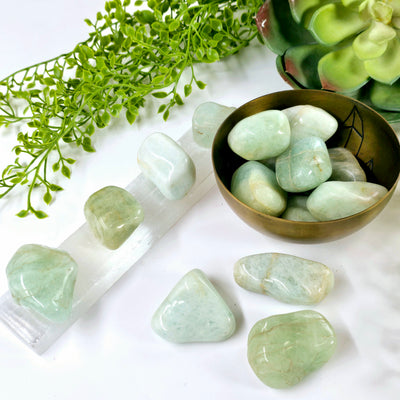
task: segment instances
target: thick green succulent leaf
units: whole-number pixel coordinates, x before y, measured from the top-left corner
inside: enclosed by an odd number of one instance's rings
[[[393,12],[393,16],[396,17],[400,16],[400,0],[392,0],[390,3],[391,8],[392,6]]]
[[[384,84],[379,82],[374,82],[370,92],[370,99],[373,105],[382,109],[390,111],[400,111],[400,79],[391,85]]]
[[[379,58],[368,60],[364,62],[365,69],[372,78],[378,81],[383,83],[390,84],[394,83],[400,76],[400,39],[397,37],[389,41],[386,51]]]
[[[292,15],[296,22],[300,23],[305,13],[310,11],[314,9],[315,10],[320,7],[330,2],[332,2],[332,0],[289,0],[289,3]]]
[[[330,47],[319,44],[310,44],[301,46],[293,47],[287,50],[283,57],[284,72],[292,77],[303,87],[313,89],[321,89],[321,84],[318,73],[318,63],[321,58],[333,49]]]
[[[393,10],[393,8],[388,4],[382,1],[378,1],[372,5],[371,10],[373,15],[375,19],[384,23],[385,24],[389,24],[392,18]]]
[[[396,31],[391,27],[380,22],[375,21],[369,28],[357,36],[353,43],[353,48],[355,53],[360,59],[365,60],[376,58],[381,56],[387,50],[388,42],[396,36]]]
[[[354,91],[361,87],[369,80],[369,76],[364,67],[364,62],[358,59],[353,50],[351,45],[342,49],[328,53],[325,56],[321,58],[318,64],[318,71],[322,86],[322,88],[345,93]]]
[[[297,45],[316,42],[315,40],[309,31],[295,21],[292,17],[288,0],[266,0],[256,15],[256,23],[259,31],[263,37],[268,47],[275,53],[281,55],[289,48]]]
[[[276,66],[279,73],[284,81],[288,84],[294,89],[305,89],[307,88],[302,85],[292,76],[286,72],[284,64],[284,56],[280,56],[278,55],[276,59]]]
[[[346,7],[351,6],[356,6],[360,5],[363,1],[364,0],[341,0],[342,4]]]
[[[332,45],[341,42],[341,41],[358,33],[368,26],[370,22],[362,17],[359,13],[343,6],[341,3],[330,3],[318,9],[313,15],[308,27],[312,32],[317,40],[323,44],[328,45]]]

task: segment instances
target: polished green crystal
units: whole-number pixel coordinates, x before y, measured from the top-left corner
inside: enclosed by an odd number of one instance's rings
[[[234,279],[241,287],[254,292],[268,295],[280,301],[291,304],[312,305],[321,301],[331,290],[334,284],[334,277],[332,272],[328,267],[321,263],[287,254],[275,253],[263,253],[243,257],[236,262],[234,268]]]
[[[194,141],[200,146],[206,148],[211,148],[216,133],[219,127],[222,123],[235,109],[234,107],[229,107],[213,102],[206,102],[199,105],[194,112],[192,119],[192,132]]]
[[[225,302],[203,272],[198,269],[194,269],[186,274],[175,286],[157,310],[152,319],[152,329],[160,336],[166,340],[177,343],[198,342],[212,342],[225,340],[231,336],[234,332],[236,327],[235,317]]]
[[[298,140],[291,144],[289,148],[276,159],[276,178],[280,186],[285,190],[289,192],[301,192],[313,189],[328,179],[332,173],[332,168],[327,148],[323,140],[320,137],[310,136]]]
[[[281,111],[287,116],[290,124],[291,136],[291,142],[310,136],[316,136],[320,138],[324,141],[328,140],[336,131],[338,127],[338,122],[333,116],[321,108],[309,105],[299,105],[287,108]]]
[[[250,331],[248,338],[248,360],[252,369],[260,380],[265,384],[273,388],[288,388],[300,382],[310,373],[323,366],[334,354],[336,346],[336,336],[332,327],[325,317],[317,312],[310,310],[303,310],[291,313],[271,316],[257,322]]]
[[[287,207],[285,211],[281,216],[281,218],[294,221],[310,222],[314,222],[318,221],[309,211],[306,205],[308,196],[289,194],[287,202]]]
[[[335,181],[367,181],[365,173],[355,156],[348,149],[341,147],[337,147],[328,149],[328,151],[332,166],[332,173],[329,179]]]
[[[68,253],[60,250],[34,244],[28,244],[19,248],[7,265],[6,272],[10,292],[13,298],[17,303],[30,309],[40,314],[44,317],[54,322],[62,322],[68,319],[70,315],[72,306],[73,294],[78,268],[77,264]]]
[[[91,195],[85,204],[84,209],[84,213],[87,221],[93,233],[100,242],[107,248],[114,250],[120,247],[140,224],[144,218],[143,209],[137,200],[126,190],[115,186],[108,186],[103,188]]]
[[[248,161],[240,166],[233,174],[231,182],[231,191],[234,196],[248,206],[256,210],[269,215],[278,216],[286,209],[286,194],[278,184],[274,172],[259,161]]]
[[[238,155],[247,160],[260,160],[277,156],[287,149],[290,141],[290,127],[289,122],[286,116],[282,111],[276,110],[268,110],[254,114],[239,121],[230,132],[227,139],[229,147]]]
[[[362,211],[373,205],[385,196],[388,191],[384,186],[369,182],[347,181],[348,182],[336,181],[329,181],[323,183],[310,194],[307,201],[307,207],[312,215],[320,221],[328,221],[347,217]]]
[[[153,133],[146,138],[142,143],[137,154],[137,159],[138,165],[145,177],[150,180],[167,199],[172,200],[179,200],[186,196],[195,183],[196,177],[196,168],[192,159],[180,145],[168,136],[162,133]]]

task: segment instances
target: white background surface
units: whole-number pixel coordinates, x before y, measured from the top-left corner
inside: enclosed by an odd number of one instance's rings
[[[2,399],[143,399],[273,399],[398,399],[400,390],[400,265],[397,252],[400,245],[399,224],[400,197],[397,192],[386,210],[367,227],[345,239],[320,245],[293,244],[263,236],[242,223],[227,206],[215,187],[138,263],[80,320],[40,358],[21,343],[4,326],[0,324],[0,395]],[[274,55],[260,45],[255,44],[238,55],[222,63],[198,67],[198,78],[208,83],[207,90],[194,92],[187,100],[185,106],[175,110],[166,124],[149,105],[146,115],[131,127],[119,120],[109,129],[98,131],[95,154],[79,154],[70,182],[61,182],[66,189],[47,210],[51,217],[42,221],[32,217],[21,220],[13,215],[23,207],[23,197],[14,196],[0,202],[0,293],[7,290],[5,268],[13,253],[24,243],[37,243],[56,247],[84,222],[83,205],[89,195],[99,188],[111,184],[125,187],[137,174],[136,151],[142,140],[152,132],[161,131],[177,139],[190,128],[192,113],[198,104],[209,100],[236,107],[260,95],[288,88],[275,71]],[[338,340],[337,352],[328,364],[291,390],[277,391],[264,386],[251,371],[246,359],[247,334],[255,321],[273,314],[294,311],[302,308],[286,305],[264,296],[246,292],[235,284],[232,277],[233,263],[242,256],[269,251],[285,252],[323,262],[332,268],[336,277],[336,286],[331,294],[314,309],[324,314],[336,329]],[[81,1],[75,0],[21,0],[17,2],[3,2],[1,7],[0,46],[1,51],[0,76],[5,76],[21,68],[68,51],[78,42],[85,39],[89,29],[82,19],[94,17],[104,4],[102,0]],[[206,273],[237,316],[238,330],[232,338],[224,343],[175,345],[163,341],[151,331],[150,320],[153,313],[175,283],[192,268],[200,268]],[[0,167],[8,157],[12,134],[1,132]]]

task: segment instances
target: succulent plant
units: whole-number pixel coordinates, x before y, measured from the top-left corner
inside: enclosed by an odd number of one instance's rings
[[[390,122],[400,122],[400,0],[266,0],[256,16],[257,26],[267,45],[277,56],[277,64],[279,72],[288,83],[295,88],[307,88],[331,90],[357,98],[372,106]]]

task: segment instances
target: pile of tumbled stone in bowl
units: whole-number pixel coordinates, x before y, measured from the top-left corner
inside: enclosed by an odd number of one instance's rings
[[[253,209],[266,214],[296,221],[328,221],[346,217],[362,211],[373,205],[386,194],[387,190],[384,186],[367,181],[365,173],[355,156],[348,149],[341,147],[328,149],[325,142],[334,135],[338,127],[338,121],[323,109],[309,105],[299,105],[282,110],[267,110],[245,118],[235,125],[228,136],[228,144],[233,151],[247,161],[238,168],[233,175],[231,185],[231,192],[238,199]]]

